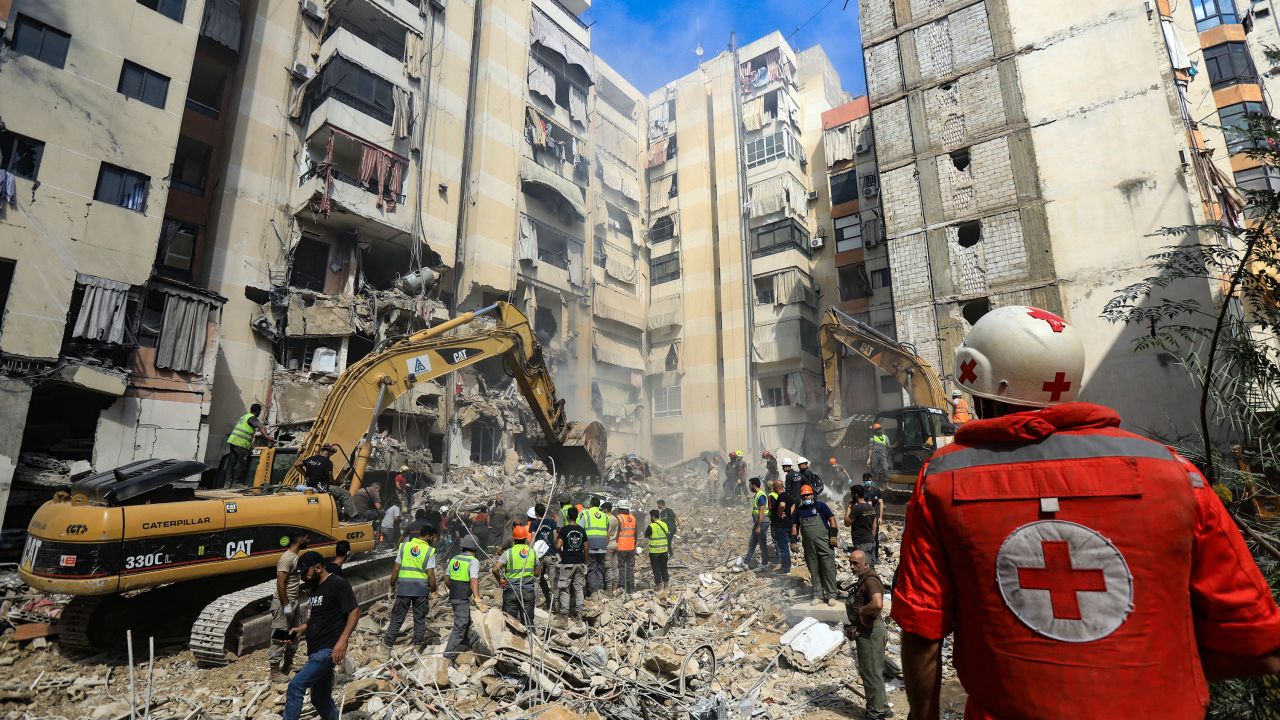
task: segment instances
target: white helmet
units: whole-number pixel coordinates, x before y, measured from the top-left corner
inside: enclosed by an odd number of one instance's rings
[[[957,380],[972,395],[1022,406],[1045,407],[1076,400],[1083,377],[1085,359],[1083,345],[1074,327],[1058,316],[1042,309],[1025,306],[1007,306],[991,310],[974,325],[955,353],[955,369]]]
[[[780,466],[789,466],[793,465],[791,458],[785,457],[780,460]]]
[[[809,464],[809,460],[808,459],[804,457],[800,457],[797,461],[797,465],[800,464]]]

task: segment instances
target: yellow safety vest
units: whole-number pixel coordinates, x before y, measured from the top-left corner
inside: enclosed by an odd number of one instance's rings
[[[527,544],[513,544],[507,552],[507,560],[505,568],[505,576],[509,581],[521,583],[533,577],[537,561],[537,555],[535,550]]]
[[[887,450],[888,444],[888,440],[887,435],[881,433],[870,436],[870,440],[872,446],[877,446],[875,445],[883,446],[883,448],[872,448],[875,449],[883,449]]]
[[[585,530],[588,537],[608,536],[608,519],[605,513],[598,508],[592,508],[587,511],[586,517]]]
[[[448,563],[449,593],[449,598],[465,600],[471,598],[471,589],[470,585],[472,564],[478,562],[472,555],[463,553],[455,556]]]
[[[428,575],[425,568],[427,563],[434,554],[435,550],[426,541],[419,538],[414,538],[402,544],[400,550],[399,567],[396,590],[398,595],[411,596],[425,595],[429,592]]]
[[[759,501],[766,496],[763,490],[757,490],[752,500],[752,505],[751,510],[753,519],[758,518],[761,513],[763,512],[767,512],[767,502],[763,511],[761,509]]]
[[[229,435],[227,441],[228,444],[239,447],[246,448],[251,448],[254,431],[254,427],[248,423],[250,419],[256,417],[251,413],[246,413],[238,421]]]
[[[648,548],[650,554],[656,554],[667,553],[669,544],[668,538],[669,532],[668,526],[661,519],[650,523],[650,536]]]

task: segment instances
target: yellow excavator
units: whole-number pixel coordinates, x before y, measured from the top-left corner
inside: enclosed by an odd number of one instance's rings
[[[41,507],[31,521],[18,575],[35,589],[76,596],[63,611],[57,626],[63,648],[94,650],[123,640],[123,619],[145,625],[142,635],[189,637],[190,647],[201,664],[226,664],[228,650],[239,655],[267,644],[275,563],[293,537],[304,533],[310,537],[309,548],[331,557],[339,540],[351,542],[352,558],[343,569],[362,604],[384,594],[391,553],[369,553],[376,540],[371,522],[343,519],[332,495],[307,489],[294,458],[310,456],[331,444],[345,460],[338,477],[357,492],[371,457],[378,415],[413,387],[489,358],[501,358],[537,417],[541,439],[533,445],[550,470],[562,476],[599,477],[608,445],[602,424],[569,422],[527,318],[510,304],[501,302],[408,336],[353,363],[337,379],[308,434],[296,451],[272,449],[261,455],[251,488],[198,489],[198,475],[207,467],[195,461],[145,460],[80,480]],[[446,334],[490,313],[496,316],[494,326],[469,333]]]
[[[900,486],[913,487],[920,469],[936,449],[951,442],[956,429],[950,420],[950,403],[941,379],[929,363],[918,355],[911,346],[889,337],[834,307],[829,307],[819,328],[819,339],[827,393],[825,418],[818,424],[830,446],[866,448],[871,423],[880,423],[890,440],[890,484]],[[844,416],[841,406],[841,360],[847,354],[855,355],[894,378],[907,391],[911,404],[906,407],[869,414]]]

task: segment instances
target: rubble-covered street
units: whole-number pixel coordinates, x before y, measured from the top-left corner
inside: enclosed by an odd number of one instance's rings
[[[799,557],[790,576],[755,573],[741,564],[748,526],[745,501],[729,506],[706,503],[701,474],[655,474],[647,481],[592,488],[613,501],[625,500],[635,514],[664,498],[679,517],[669,590],[654,592],[645,558],[637,563],[638,592],[628,598],[612,591],[591,595],[580,620],[538,612],[532,633],[502,614],[497,585],[486,571],[481,581],[488,612],[473,611],[473,650],[460,656],[454,667],[441,656],[451,611],[439,592],[433,599],[427,652],[414,653],[403,636],[394,658],[388,661],[380,642],[390,605],[382,599],[361,617],[351,647],[354,675],[341,675],[335,692],[347,718],[414,718],[447,717],[638,718],[861,717],[862,699],[851,643],[843,638],[844,603],[838,599],[827,605],[810,603],[807,574]],[[120,653],[80,658],[64,656],[45,626],[31,622],[58,612],[47,597],[33,601],[11,582],[5,609],[16,629],[6,629],[0,649],[0,706],[3,719],[72,718],[112,720],[130,717],[130,672]],[[149,682],[145,642],[133,677],[138,718],[150,693],[152,719],[280,718],[285,686],[269,684],[264,650],[233,660],[225,668],[199,669],[186,649],[160,648]],[[509,484],[499,465],[456,470],[434,500],[466,509],[501,495],[546,497],[552,485],[548,474],[520,469]],[[887,525],[882,550],[895,556],[900,527]],[[890,681],[890,703],[906,712],[900,681]],[[898,661],[898,634],[891,629],[888,657]],[[786,647],[783,636],[799,623],[802,636]],[[813,632],[808,616],[831,625],[831,632]],[[614,468],[644,466],[641,459],[615,461]],[[947,690],[954,686],[955,711],[964,703],[950,676]],[[886,582],[891,564],[881,563]]]

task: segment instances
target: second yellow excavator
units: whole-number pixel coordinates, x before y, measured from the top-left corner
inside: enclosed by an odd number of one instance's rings
[[[253,488],[208,490],[197,488],[197,477],[206,466],[195,461],[145,460],[80,480],[41,507],[33,517],[18,572],[23,582],[39,590],[76,596],[62,614],[58,626],[62,645],[87,650],[122,641],[121,621],[140,622],[156,635],[165,621],[186,623],[193,654],[204,664],[225,664],[227,650],[240,654],[265,645],[269,634],[269,607],[275,585],[273,568],[292,538],[307,534],[310,548],[332,557],[338,540],[350,541],[353,557],[343,571],[362,603],[384,594],[390,555],[373,553],[374,529],[369,522],[344,519],[331,494],[306,489],[296,463],[279,464],[270,448],[260,458]],[[283,456],[307,458],[329,444],[339,451],[339,479],[358,492],[372,453],[379,414],[418,385],[489,358],[502,358],[536,417],[543,440],[534,447],[554,474],[599,478],[608,442],[601,423],[570,423],[527,318],[512,305],[500,302],[406,337],[353,363],[338,377],[302,445]],[[447,333],[489,314],[496,315],[494,326],[461,335]],[[272,479],[271,467],[284,469],[282,481]]]
[[[956,429],[950,421],[949,401],[944,386],[936,371],[907,344],[898,342],[834,307],[829,307],[819,328],[819,339],[827,393],[825,418],[818,423],[829,445],[836,447],[866,447],[869,425],[880,422],[890,441],[890,484],[910,487],[914,485],[919,470],[936,449],[951,442]],[[847,352],[857,356],[894,378],[907,391],[911,406],[864,415],[844,415],[841,405],[841,360]]]

